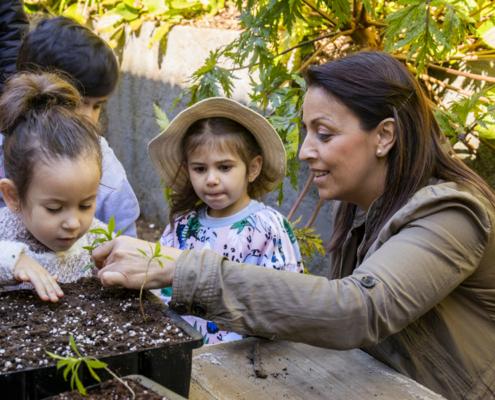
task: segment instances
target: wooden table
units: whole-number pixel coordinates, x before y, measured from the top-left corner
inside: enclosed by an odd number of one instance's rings
[[[303,344],[268,340],[253,338],[249,338],[245,340],[203,347],[193,351],[192,377],[189,400],[222,400],[307,399],[383,399],[404,400],[408,399],[435,400],[443,398],[412,380],[398,373],[360,350],[338,351],[322,349]],[[268,375],[267,379],[256,378],[252,362],[247,358],[252,356],[253,343],[260,340],[260,354],[264,370]]]

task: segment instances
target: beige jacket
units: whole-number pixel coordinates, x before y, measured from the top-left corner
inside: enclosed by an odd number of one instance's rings
[[[380,232],[376,241],[363,257],[356,256],[365,231],[379,211],[374,203],[367,214],[357,215],[354,225],[341,251],[332,253],[328,278],[287,273],[244,264],[236,264],[210,251],[185,251],[178,261],[173,284],[172,307],[180,313],[191,313],[213,321],[227,330],[281,340],[298,341],[321,347],[336,349],[364,348],[370,354],[406,375],[450,399],[495,399],[495,240],[492,228],[495,220],[495,211],[486,200],[476,197],[452,183],[433,183],[418,191],[408,203],[393,216]],[[333,212],[338,213],[338,202]]]

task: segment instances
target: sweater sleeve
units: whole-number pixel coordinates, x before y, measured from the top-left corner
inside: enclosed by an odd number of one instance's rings
[[[171,247],[175,247],[174,244],[174,228],[173,230],[171,224],[169,224],[164,231],[159,241],[161,245],[163,245]]]
[[[0,241],[0,287],[7,286],[11,286],[16,285],[22,283],[14,279],[13,274],[14,268],[22,252],[26,252],[28,248],[25,244],[18,242],[4,241]]]

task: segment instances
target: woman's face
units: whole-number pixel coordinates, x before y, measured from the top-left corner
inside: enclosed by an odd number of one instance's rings
[[[318,186],[320,197],[326,200],[340,200],[352,203],[367,211],[372,202],[384,191],[386,172],[386,157],[378,157],[377,153],[381,145],[381,137],[378,129],[368,132],[361,129],[358,118],[344,105],[320,88],[310,88],[305,98],[303,120],[307,129],[307,134],[299,154],[300,160],[309,162],[311,171],[315,173],[314,183]]]

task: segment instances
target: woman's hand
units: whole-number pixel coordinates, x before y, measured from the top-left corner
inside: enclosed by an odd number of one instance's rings
[[[35,261],[23,253],[21,253],[19,259],[14,268],[14,279],[23,282],[30,282],[34,287],[41,300],[46,301],[57,302],[59,298],[64,295],[62,291],[57,283],[58,275],[53,276],[48,273],[48,271]]]
[[[148,266],[148,262],[138,250],[142,250],[150,258],[155,250],[155,245],[148,242],[125,236],[121,236],[108,242],[104,242],[93,251],[93,258],[97,267],[100,268],[98,276],[104,286],[121,285],[128,288],[135,289],[140,289],[145,280],[146,270]],[[145,289],[156,289],[171,286],[172,284],[176,263],[182,252],[181,250],[168,247],[162,246],[161,250],[161,254],[171,257],[174,261],[163,258],[157,258],[163,263],[163,270],[157,261],[153,260],[150,264],[146,282]]]

